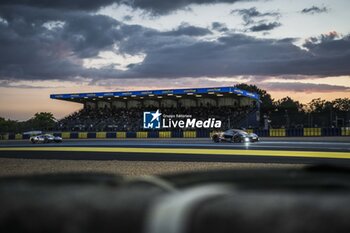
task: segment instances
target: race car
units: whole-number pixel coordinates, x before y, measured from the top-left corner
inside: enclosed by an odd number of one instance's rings
[[[29,141],[33,143],[33,144],[36,143],[49,143],[53,142],[58,143],[62,142],[62,138],[60,137],[49,134],[39,134],[41,135],[37,135],[30,137]]]
[[[237,129],[230,129],[223,132],[218,132],[212,135],[212,141],[216,143],[223,142],[231,142],[235,143],[250,142],[255,142],[259,141],[259,136],[253,133],[248,133],[243,130]]]

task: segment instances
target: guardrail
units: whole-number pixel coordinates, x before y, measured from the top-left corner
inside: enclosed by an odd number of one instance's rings
[[[117,139],[132,138],[206,138],[212,135],[210,132],[201,130],[189,130],[187,131],[149,131],[127,132],[53,132],[54,135],[62,137],[64,139],[98,139],[113,138]],[[312,128],[290,129],[271,129],[267,130],[255,129],[247,129],[246,131],[250,133],[255,133],[261,137],[299,137],[322,136],[350,136],[350,127],[344,127],[342,128]],[[8,133],[0,135],[0,140],[12,140],[29,139],[30,135],[26,135],[18,133]]]

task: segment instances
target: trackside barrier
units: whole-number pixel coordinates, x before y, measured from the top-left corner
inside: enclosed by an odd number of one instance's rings
[[[114,132],[107,132],[106,134],[106,138],[117,138],[117,134]]]
[[[259,130],[255,130],[254,133],[258,135],[260,137],[268,137],[269,135],[269,131],[267,130],[263,130],[257,129]]]
[[[287,136],[286,135],[286,130],[282,128],[283,129],[270,129],[269,132],[269,136],[276,137],[274,136],[281,137]]]
[[[211,137],[210,134],[210,132],[201,130],[197,130],[199,131],[196,131],[196,137],[199,138],[206,138]]]
[[[172,131],[171,133],[171,137],[174,138],[183,138],[183,132],[181,131]]]
[[[78,139],[79,137],[79,133],[77,132],[71,132],[70,134],[70,138],[73,139]]]
[[[159,131],[151,131],[149,132],[148,133],[148,138],[159,138]]]
[[[183,133],[183,137],[186,138],[196,138],[197,137],[196,132],[197,131],[184,131]]]
[[[136,138],[136,132],[126,132],[126,137],[129,138]]]
[[[117,138],[126,138],[126,132],[117,132],[116,135]]]
[[[70,132],[62,132],[61,135],[62,138],[65,139],[70,139],[71,138],[70,135],[71,135]]]
[[[136,132],[136,137],[139,138],[148,138],[148,132]]]
[[[107,138],[107,133],[105,132],[97,132],[96,134],[96,138],[100,139],[104,139]]]
[[[78,134],[78,138],[81,139],[87,139],[87,137],[88,133],[86,132],[79,132]]]
[[[211,132],[203,130],[193,130],[183,131],[179,130],[173,131],[159,131],[155,130],[153,131],[123,132],[52,132],[53,135],[62,137],[64,139],[91,139],[98,138],[102,139],[107,138],[117,138],[121,139],[126,138],[209,138],[218,131],[213,131]],[[258,129],[251,129],[245,130],[249,133],[256,133],[260,137],[287,137],[320,136],[350,136],[350,127],[344,127],[340,128],[309,128],[287,129],[272,129],[268,130]],[[4,133],[0,135],[0,140],[14,140],[29,139],[30,135],[26,134],[16,133]]]
[[[89,139],[93,139],[96,138],[97,133],[93,132],[88,132],[87,135],[88,140]]]
[[[9,134],[8,135],[8,139],[10,140],[14,140],[15,138],[15,134],[11,133]]]
[[[341,129],[339,128],[323,128],[321,132],[321,135],[324,136],[341,136]]]
[[[286,136],[291,137],[298,137],[303,136],[304,133],[302,128],[297,128],[299,129],[286,129]]]
[[[302,136],[321,136],[321,128],[304,128],[304,135]]]
[[[341,130],[341,135],[344,136],[350,136],[350,127],[342,127]]]
[[[159,131],[159,138],[171,138],[171,131]]]

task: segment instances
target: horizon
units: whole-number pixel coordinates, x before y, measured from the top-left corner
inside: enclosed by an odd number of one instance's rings
[[[81,108],[79,104],[49,99],[49,95],[56,93],[72,93],[209,87],[214,86],[233,86],[239,83],[253,84],[267,91],[276,100],[288,96],[295,100],[305,104],[316,98],[331,100],[350,97],[350,26],[347,21],[350,2],[345,0],[328,1],[322,0],[291,1],[287,4],[282,0],[226,0],[197,2],[193,0],[164,2],[160,1],[137,1],[127,2],[119,0],[87,1],[83,4],[68,1],[44,2],[14,0],[0,2],[0,107],[0,117],[16,120],[27,120],[37,112],[51,112],[59,119]]]
[[[46,97],[52,101],[52,102],[57,104],[61,108],[57,110],[57,106],[48,105],[44,107],[31,111],[25,111],[23,117],[19,118],[13,118],[4,116],[0,114],[0,117],[7,119],[14,120],[22,122],[22,121],[26,121],[33,117],[35,113],[42,112],[49,112],[53,113],[53,114],[56,119],[60,119],[73,113],[83,108],[83,104],[77,103],[72,102],[63,100],[51,99],[49,95]],[[271,94],[271,97],[275,102],[286,97],[289,97],[296,101],[298,101],[302,104],[307,105],[311,100],[319,98],[323,99],[327,101],[332,101],[338,98],[349,98],[349,96],[339,97],[339,96],[327,98],[319,97],[311,95],[306,102],[303,102],[299,99],[289,95],[285,95],[284,92],[280,92],[276,95],[272,94],[267,90],[266,90],[268,94]],[[225,87],[223,86],[213,86],[191,87],[187,86],[182,88],[167,88],[170,89],[177,89],[198,88],[204,88]],[[158,90],[162,90],[162,88],[156,88],[154,89],[124,89],[118,91],[137,91]],[[49,93],[52,94],[73,94],[88,93],[92,92],[67,92],[65,93]],[[98,91],[101,92],[111,92],[117,90],[106,90],[104,91]],[[305,93],[299,93],[304,97],[305,97]],[[274,96],[279,96],[279,98],[274,98]],[[15,114],[13,115],[20,116],[20,114]],[[43,100],[44,102],[48,101]],[[258,88],[260,87],[256,85]],[[248,84],[250,83],[245,83]],[[1,104],[1,99],[0,102]]]

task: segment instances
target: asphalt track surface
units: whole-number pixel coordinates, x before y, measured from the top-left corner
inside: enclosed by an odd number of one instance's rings
[[[267,163],[304,164],[335,163],[345,165],[350,165],[350,137],[328,138],[262,138],[260,142],[236,144],[230,143],[214,143],[209,139],[86,139],[66,140],[62,143],[40,144],[31,144],[26,140],[0,141],[0,158],[39,159],[74,160],[115,160],[138,161],[180,161],[203,162],[224,162]]]

